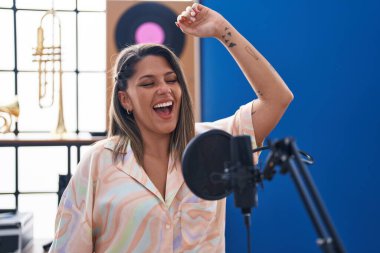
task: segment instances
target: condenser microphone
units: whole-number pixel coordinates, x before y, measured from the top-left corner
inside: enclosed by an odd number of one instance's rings
[[[244,214],[250,213],[251,208],[256,206],[257,204],[256,184],[254,176],[254,168],[253,161],[251,140],[249,136],[245,135],[246,136],[240,136],[232,137],[230,143],[231,162],[230,163],[232,172],[234,178],[232,187],[234,194],[235,206],[241,208]]]
[[[256,202],[256,192],[251,142],[249,136],[233,136],[226,132],[221,130],[213,129],[195,137],[190,141],[185,150],[182,161],[182,167],[184,179],[187,185],[192,192],[199,197],[208,200],[218,200],[224,198],[234,191],[235,199],[235,205],[243,210],[243,212],[249,212],[251,207],[254,207]]]

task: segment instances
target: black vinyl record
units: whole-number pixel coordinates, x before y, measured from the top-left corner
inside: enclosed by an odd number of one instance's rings
[[[197,196],[207,200],[218,200],[229,195],[232,191],[226,183],[221,181],[217,182],[213,179],[215,174],[220,175],[224,174],[225,166],[225,162],[230,161],[230,141],[232,137],[229,133],[219,130],[214,129],[199,135],[193,138],[186,147],[182,160],[182,167],[184,179],[190,190]]]
[[[135,5],[126,11],[119,19],[116,27],[115,36],[116,45],[119,51],[128,46],[133,44],[137,44],[145,42],[157,43],[165,45],[172,49],[177,56],[180,57],[184,47],[185,41],[185,36],[180,29],[176,27],[175,22],[177,18],[177,14],[167,7],[158,3],[146,2],[148,3],[140,3]]]

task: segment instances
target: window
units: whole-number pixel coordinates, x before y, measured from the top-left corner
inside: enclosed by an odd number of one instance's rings
[[[17,124],[12,121],[11,134],[0,134],[0,139],[11,136],[37,136],[41,134],[48,134],[55,129],[58,117],[58,85],[55,89],[55,102],[52,107],[40,109],[38,99],[38,63],[34,61],[33,52],[37,45],[37,29],[40,25],[40,20],[46,11],[54,8],[61,22],[63,110],[65,125],[68,132],[75,135],[94,132],[104,133],[106,129],[106,18],[105,10],[107,0],[0,0],[0,34],[2,38],[0,42],[0,107],[8,105],[16,95],[18,99],[20,112]],[[74,169],[78,160],[78,154],[81,149],[85,149],[87,145],[79,146],[34,146],[30,145],[16,147],[0,145],[0,209],[11,209],[17,206],[20,211],[32,211],[34,215],[34,238],[52,238],[54,231],[54,220],[57,208],[58,174],[68,174],[70,168]],[[46,28],[45,37],[51,36],[49,28]],[[0,127],[2,122],[0,118]]]

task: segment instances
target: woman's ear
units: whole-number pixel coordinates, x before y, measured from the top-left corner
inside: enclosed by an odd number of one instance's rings
[[[119,101],[125,110],[129,111],[129,112],[133,111],[133,108],[131,100],[127,92],[125,91],[118,91],[118,97]]]

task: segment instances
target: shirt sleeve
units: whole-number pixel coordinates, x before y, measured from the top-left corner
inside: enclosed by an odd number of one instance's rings
[[[232,116],[225,118],[212,122],[208,122],[196,123],[196,134],[200,134],[213,129],[217,129],[222,130],[234,136],[242,135],[246,135],[250,136],[252,147],[253,149],[257,148],[257,142],[256,144],[255,134],[252,123],[252,105],[254,101],[253,101],[241,106]],[[258,160],[258,153],[254,153],[254,160],[256,164]]]
[[[70,181],[62,196],[58,209],[55,224],[55,236],[49,252],[51,253],[60,252],[70,252],[93,253],[92,220],[92,211],[94,199],[94,167],[95,167],[92,155],[86,155],[78,165],[77,171]]]

